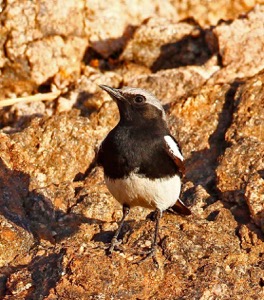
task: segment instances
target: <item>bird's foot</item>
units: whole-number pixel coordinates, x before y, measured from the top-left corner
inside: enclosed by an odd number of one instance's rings
[[[118,251],[122,252],[122,250],[119,246],[122,244],[122,240],[118,240],[118,239],[114,237],[111,241],[111,243],[109,247],[107,249],[107,255],[111,255],[113,252],[114,251]]]
[[[150,249],[146,251],[142,251],[136,254],[139,254],[140,256],[144,256],[144,257],[140,259],[141,260],[135,262],[134,264],[140,264],[150,258],[152,258],[154,265],[158,270],[159,266],[158,262],[156,258],[156,247],[151,247]]]

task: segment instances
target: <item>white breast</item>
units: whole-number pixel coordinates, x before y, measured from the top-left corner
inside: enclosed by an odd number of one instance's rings
[[[108,188],[112,195],[122,204],[126,204],[131,207],[136,206],[141,206],[151,208],[158,208],[163,211],[174,205],[176,202],[178,200],[181,188],[181,183],[180,178],[178,175],[168,178],[156,179],[152,180],[134,173],[132,173],[128,178],[124,179],[118,179],[112,180],[105,176],[105,181]]]

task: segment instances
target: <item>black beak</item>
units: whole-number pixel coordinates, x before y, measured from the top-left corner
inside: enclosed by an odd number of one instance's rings
[[[100,88],[104,90],[111,96],[114,101],[126,101],[126,100],[122,94],[119,89],[113,88],[106,85],[99,85]]]

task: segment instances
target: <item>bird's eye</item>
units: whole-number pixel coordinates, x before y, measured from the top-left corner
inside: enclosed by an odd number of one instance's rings
[[[145,97],[141,95],[137,95],[136,97],[135,95],[134,102],[138,104],[144,103],[146,99],[145,98]]]

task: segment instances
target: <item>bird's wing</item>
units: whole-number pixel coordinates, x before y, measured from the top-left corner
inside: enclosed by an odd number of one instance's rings
[[[183,176],[185,173],[185,169],[184,162],[183,164],[184,159],[179,146],[175,139],[170,135],[166,135],[165,137],[164,135],[164,140],[165,148],[168,154],[173,160],[179,169],[180,172]]]
[[[170,135],[166,135],[165,137],[164,135],[165,147],[168,154],[173,160],[179,169],[180,172],[183,176],[185,172],[184,162],[183,164],[184,159],[179,146],[175,139]],[[191,213],[190,209],[179,199],[178,198],[176,202],[170,209],[174,212],[176,212],[180,214],[186,215],[190,215]]]

